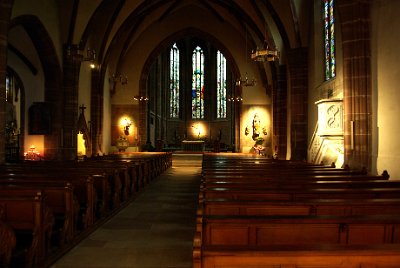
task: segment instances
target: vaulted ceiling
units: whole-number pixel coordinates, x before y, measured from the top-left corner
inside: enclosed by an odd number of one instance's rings
[[[222,40],[224,32],[236,33],[251,48],[263,46],[265,41],[269,47],[277,47],[283,54],[286,49],[305,46],[308,38],[309,19],[312,14],[312,1],[306,0],[170,0],[105,0],[101,1],[87,0],[64,1],[59,0],[58,3],[63,24],[63,39],[65,44],[79,44],[81,48],[90,47],[95,49],[100,63],[108,65],[109,64],[117,66],[127,51],[133,48],[138,39],[143,38],[150,29],[154,34],[154,28],[162,39],[155,38],[153,42],[158,42],[168,36],[172,36],[186,29],[192,29],[209,34],[229,48],[229,40]],[[149,46],[157,46],[153,44],[149,39]]]

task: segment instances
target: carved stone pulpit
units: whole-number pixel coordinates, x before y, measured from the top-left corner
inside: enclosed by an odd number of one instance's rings
[[[340,99],[324,99],[316,102],[318,109],[318,133],[316,133],[320,136],[332,136],[343,135],[343,101]]]
[[[323,99],[316,102],[318,109],[318,124],[316,130],[312,138],[309,150],[309,155],[310,161],[317,164],[322,163],[329,165],[333,163],[338,167],[342,166],[344,159],[344,143],[343,110],[343,103],[342,99]]]

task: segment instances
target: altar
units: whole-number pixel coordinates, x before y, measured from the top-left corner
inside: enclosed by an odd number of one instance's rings
[[[204,151],[205,145],[204,141],[198,140],[193,141],[185,140],[183,141],[182,142],[183,150],[186,151],[193,151],[200,152]]]

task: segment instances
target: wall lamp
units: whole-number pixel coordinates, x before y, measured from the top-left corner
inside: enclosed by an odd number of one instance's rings
[[[229,96],[227,100],[231,102],[242,102],[243,100],[244,99],[240,96],[231,96],[230,98]]]
[[[247,75],[247,71],[244,79],[239,78],[236,82],[236,86],[243,86],[245,87],[254,86],[256,85],[256,81],[255,79],[249,80]]]
[[[143,101],[147,101],[150,99],[146,96],[142,96],[136,95],[138,96],[134,96],[134,100],[141,102]]]
[[[109,81],[115,84],[118,83],[121,83],[121,85],[127,85],[128,83],[128,77],[126,76],[113,74],[112,77],[110,77]]]
[[[109,78],[110,87],[111,91],[111,94],[114,94],[116,89],[116,84],[119,83],[123,86],[128,84],[128,77],[125,75],[126,76],[114,74]]]
[[[84,55],[83,51],[80,49],[78,45],[69,45],[67,48],[67,56],[72,58],[72,60],[82,62],[86,61],[90,62],[90,66],[93,70],[96,66],[96,51],[93,49],[87,48],[86,53],[86,55]]]

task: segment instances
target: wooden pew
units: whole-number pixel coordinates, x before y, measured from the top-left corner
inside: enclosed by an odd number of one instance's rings
[[[321,180],[318,178],[307,178],[295,180],[289,180],[289,181],[278,179],[275,180],[271,179],[250,179],[246,180],[242,179],[233,179],[229,178],[224,179],[208,178],[203,179],[200,186],[202,188],[213,188],[217,187],[236,188],[243,188],[249,187],[262,188],[266,187],[275,188],[324,188],[360,188],[399,187],[400,185],[400,180],[369,180],[370,177],[365,176],[365,180],[359,179],[354,180],[350,177],[335,178],[337,180]]]
[[[297,245],[330,244],[356,245],[365,244],[400,244],[400,215],[369,215],[333,216],[329,215],[319,216],[302,216],[298,215],[282,216],[225,216],[207,215],[203,217],[202,240],[203,245],[210,245],[214,246],[223,245],[260,246],[271,245]]]
[[[96,218],[99,219],[111,214],[123,204],[131,200],[134,195],[149,182],[149,178],[145,178],[144,174],[150,170],[148,163],[151,160],[156,162],[157,158],[162,158],[167,163],[172,154],[161,153],[148,155],[141,160],[142,154],[135,155],[138,158],[130,158],[126,160],[112,158],[108,159],[96,158],[95,160],[78,162],[74,161],[64,162],[57,162],[57,165],[49,165],[49,163],[44,161],[40,162],[27,162],[20,165],[8,165],[2,167],[6,177],[11,173],[15,176],[38,174],[32,176],[40,176],[45,173],[47,177],[55,177],[56,174],[59,179],[65,175],[75,177],[90,176],[93,180],[93,184],[96,191],[91,191],[95,196],[94,204],[87,207],[87,212],[84,213],[87,218],[83,222],[85,227],[92,225]],[[105,182],[103,177],[106,177]]]
[[[140,182],[143,186],[148,183],[167,169],[172,166],[172,153],[158,152],[131,152],[129,153],[117,153],[112,155],[100,157],[95,158],[95,160],[117,161],[126,162],[128,163],[133,162],[141,166],[142,172],[141,170],[142,175],[141,177],[142,181]]]
[[[46,172],[44,170],[38,171],[31,170],[30,174],[25,170],[14,170],[13,173],[5,174],[0,174],[0,184],[9,184],[10,182],[14,184],[38,185],[42,184],[42,188],[57,184],[70,184],[70,186],[73,191],[73,196],[78,201],[79,207],[79,213],[74,214],[72,225],[73,225],[74,233],[81,231],[94,224],[95,217],[95,205],[97,202],[97,197],[96,190],[94,187],[94,179],[101,180],[105,179],[100,175],[93,175],[93,176],[78,174],[68,174],[59,172],[55,173],[50,171]],[[76,208],[74,210],[76,213]]]
[[[12,253],[16,246],[16,237],[14,231],[11,226],[2,220],[0,220],[0,266],[3,267],[9,267],[11,261],[12,255]],[[0,211],[0,218],[4,218],[4,216],[1,216],[2,211]]]
[[[257,200],[250,201],[246,200],[208,199],[199,203],[197,214],[199,218],[205,215],[223,215],[227,216],[231,215],[254,216],[289,215],[335,215],[339,216],[352,215],[400,215],[400,198],[394,199],[314,199],[298,201],[279,201]]]
[[[278,190],[269,188],[250,188],[252,189],[226,188],[221,187],[219,188],[209,188],[201,189],[199,196],[199,200],[206,199],[214,199],[219,198],[239,200],[275,200],[298,201],[308,199],[316,199],[320,198],[331,199],[354,199],[361,198],[365,199],[370,198],[398,198],[400,195],[400,187],[382,188],[361,188],[357,189],[329,188],[282,189]]]
[[[206,170],[202,172],[202,175],[206,177],[215,176],[221,175],[226,176],[232,175],[237,176],[249,176],[250,174],[253,176],[264,176],[268,175],[270,177],[287,177],[300,176],[304,177],[317,176],[341,176],[345,175],[349,176],[358,175],[368,175],[362,171],[349,171],[341,169],[314,170],[293,170],[282,172],[284,171],[273,170],[269,168],[264,168],[255,170],[247,168],[235,169],[211,170]]]
[[[351,246],[335,245],[297,246],[277,246],[249,248],[250,247],[207,246],[202,248],[196,247],[193,258],[193,268],[233,268],[231,267],[240,268],[258,267],[269,268],[301,268],[305,267],[310,268],[398,268],[400,261],[400,247],[396,244],[386,244],[384,245],[369,245]]]
[[[19,189],[27,191],[32,190],[34,193],[39,191],[45,194],[48,207],[51,209],[54,217],[54,223],[51,237],[47,237],[52,241],[46,241],[48,251],[51,250],[50,247],[63,247],[68,242],[72,240],[76,232],[75,219],[79,212],[79,205],[76,201],[73,194],[73,187],[69,182],[57,181],[39,181],[33,182],[29,180],[24,181],[22,180],[14,180],[0,179],[0,192],[2,195],[13,196],[13,192],[15,189]]]
[[[162,172],[172,165],[172,154],[161,153],[144,156],[140,154],[124,159],[117,159],[112,157],[108,159],[97,158],[89,161],[71,161],[49,162],[44,161],[34,162],[27,161],[16,164],[7,164],[0,166],[0,188],[13,187],[30,191],[41,190],[49,202],[47,214],[55,215],[56,220],[64,214],[64,224],[60,224],[58,228],[46,228],[40,235],[45,236],[40,241],[40,245],[36,253],[27,255],[27,266],[38,266],[48,264],[67,249],[61,250],[52,248],[49,255],[49,237],[53,235],[56,230],[61,229],[59,238],[53,239],[60,242],[60,247],[64,244],[66,249],[71,247],[71,241],[75,241],[106,220],[134,198],[135,194],[139,192],[142,188]],[[70,207],[66,204],[71,202],[71,198],[62,198],[62,194],[56,193],[55,188],[64,183],[70,184],[72,200],[77,199],[80,207],[72,207],[74,212],[70,213]],[[7,250],[0,247],[0,257],[7,256]],[[15,193],[6,198],[15,198]],[[69,222],[74,222],[71,230]],[[12,264],[18,267],[24,264]],[[16,232],[20,238],[19,228]],[[21,245],[17,242],[18,250]]]
[[[311,267],[364,267],[366,260],[368,267],[378,267],[384,262],[387,266],[381,267],[396,267],[399,260],[400,244],[399,181],[388,181],[389,175],[375,176],[367,175],[364,171],[356,172],[282,161],[277,162],[237,156],[232,159],[204,154],[203,179],[199,197],[198,224],[194,240],[193,259],[193,267]],[[276,171],[281,167],[286,171]]]
[[[108,215],[122,203],[123,193],[121,179],[122,176],[126,176],[126,166],[121,169],[113,167],[109,167],[104,164],[91,165],[73,162],[61,162],[56,165],[49,166],[49,162],[43,162],[39,163],[26,163],[22,165],[7,166],[6,175],[1,176],[13,176],[15,177],[22,176],[26,179],[33,177],[37,178],[42,177],[46,177],[55,180],[70,180],[72,184],[78,184],[77,190],[81,203],[82,207],[86,207],[86,211],[82,211],[84,218],[81,222],[82,228],[86,228],[94,223],[95,220]],[[87,185],[82,184],[82,180],[88,180]]]
[[[43,262],[47,252],[46,244],[47,238],[51,233],[53,227],[54,219],[53,214],[46,204],[44,192],[35,192],[30,189],[18,189],[10,190],[6,192],[1,192],[0,197],[0,219],[8,224],[12,227],[16,236],[16,245],[11,262],[14,263],[14,267],[30,267],[39,265]]]
[[[351,255],[360,256],[372,254],[372,256],[385,256],[387,253],[384,246],[391,245],[396,252],[400,252],[400,215],[376,215],[374,216],[274,216],[270,217],[260,216],[228,216],[205,216],[202,223],[203,227],[201,232],[196,233],[194,244],[194,252],[193,267],[201,267],[205,268],[224,263],[223,267],[249,267],[249,263],[257,262],[261,267],[269,267],[268,264],[274,265],[291,264],[287,267],[309,267],[321,267],[317,265],[321,260],[316,259],[305,262],[295,258],[301,250],[305,256],[319,252],[318,256],[323,256],[326,260],[329,255],[338,254],[337,250],[324,252],[328,248],[340,248],[340,256],[347,256]],[[271,257],[278,249],[287,259],[288,263],[281,258],[275,260],[266,258],[266,256]],[[227,259],[227,256],[237,256],[242,257],[246,262],[236,263],[237,258]],[[358,266],[348,266],[351,267],[360,267],[360,259],[352,258],[351,263]],[[383,251],[375,251],[375,248],[384,249]],[[341,257],[342,262],[347,258]],[[297,254],[293,249],[297,247]],[[311,252],[309,248],[314,248]],[[373,260],[370,256],[368,260]]]

